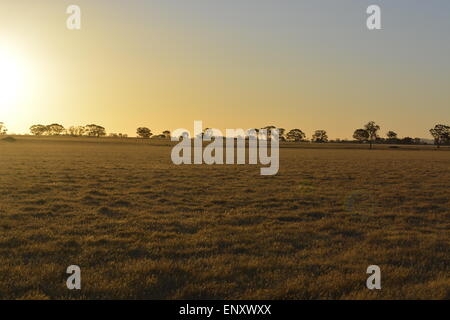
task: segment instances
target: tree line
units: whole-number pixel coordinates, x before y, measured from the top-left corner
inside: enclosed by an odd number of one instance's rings
[[[353,134],[353,141],[342,140],[338,139],[334,140],[329,140],[328,135],[326,130],[315,130],[310,140],[306,139],[306,134],[301,130],[296,128],[288,131],[283,128],[278,128],[275,126],[268,126],[261,128],[253,128],[248,130],[248,135],[255,134],[260,135],[262,130],[267,134],[266,138],[270,139],[270,130],[274,129],[278,129],[280,141],[293,142],[303,142],[326,143],[330,142],[337,143],[342,142],[344,143],[349,142],[368,143],[371,150],[374,144],[424,144],[420,138],[405,137],[400,139],[395,131],[387,131],[386,138],[380,137],[379,132],[381,127],[371,120],[361,128],[355,130]],[[441,124],[437,124],[435,127],[429,130],[438,148],[442,145],[450,145],[450,126]],[[145,139],[152,137],[151,129],[145,127],[139,127],[137,130],[137,137]],[[201,137],[214,135],[212,128],[205,128],[201,134]],[[170,138],[170,131],[164,131],[162,134],[154,137],[161,138]]]
[[[268,139],[270,136],[270,129],[278,129],[280,141],[295,142],[333,143],[346,142],[368,143],[372,150],[373,144],[423,144],[420,138],[405,137],[400,139],[395,131],[387,131],[386,138],[380,137],[379,133],[382,128],[373,121],[370,121],[361,128],[355,130],[353,134],[353,141],[342,140],[338,139],[330,141],[326,130],[317,130],[312,134],[311,139],[307,139],[305,133],[301,130],[296,128],[287,131],[283,128],[278,128],[274,126],[267,126],[259,129],[257,128],[250,129],[249,131],[257,134],[262,134],[260,130],[265,130]],[[103,137],[107,135],[106,130],[102,125],[90,124],[83,126],[72,126],[68,128],[56,123],[48,125],[37,124],[30,127],[30,134],[37,136],[58,136],[62,135],[78,137],[84,136],[93,137]],[[429,130],[435,144],[438,148],[442,145],[450,145],[450,126],[438,123],[435,127]],[[146,127],[138,127],[136,133],[138,138],[147,139],[153,138],[170,139],[171,133],[168,129],[155,136],[150,129]],[[6,135],[7,129],[4,123],[0,121],[0,135]],[[110,137],[128,138],[127,134],[117,133],[109,133]],[[207,128],[203,131],[202,136],[208,134],[212,134],[212,129]]]
[[[286,130],[282,128],[278,128],[280,141],[306,142],[323,143],[331,142],[336,143],[342,142],[346,143],[351,142],[368,143],[371,149],[373,148],[373,144],[424,144],[420,138],[405,137],[400,139],[395,131],[388,131],[385,139],[378,134],[382,128],[373,121],[370,121],[361,128],[355,130],[353,134],[353,141],[342,140],[338,139],[334,140],[329,140],[326,130],[316,130],[309,141],[306,137],[306,135],[301,129],[292,129],[286,133]],[[429,131],[434,140],[434,143],[438,148],[442,145],[450,145],[450,126],[441,124],[437,124],[434,128],[430,129]],[[277,128],[274,126],[267,126],[261,129],[269,130]],[[251,129],[258,133],[260,129]]]
[[[106,130],[104,127],[94,124],[89,124],[85,126],[72,126],[66,129],[61,124],[53,123],[55,124],[45,125],[38,124],[30,126],[30,133],[36,136],[45,136],[43,135],[52,136],[68,135],[73,136],[80,136],[101,137],[106,135]]]
[[[369,121],[363,128],[357,129],[354,132],[353,137],[356,141],[364,143],[369,143],[371,150],[374,143],[397,144],[422,144],[421,138],[416,138],[406,137],[399,140],[397,133],[393,131],[389,131],[385,134],[387,138],[383,138],[378,135],[381,128],[373,121]],[[442,145],[450,145],[450,126],[441,124],[437,124],[434,128],[430,129],[429,131],[434,140],[434,143],[438,148]]]
[[[137,137],[145,139],[148,139],[152,137],[155,138],[169,139],[171,136],[171,132],[168,130],[163,131],[161,134],[157,135],[153,135],[152,131],[149,128],[145,127],[138,127],[136,131]]]

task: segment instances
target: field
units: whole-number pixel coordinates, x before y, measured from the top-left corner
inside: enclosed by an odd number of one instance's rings
[[[450,299],[450,149],[437,150],[432,146],[389,148],[382,146],[369,151],[365,145],[321,145],[282,146],[279,175],[259,176],[259,166],[246,165],[206,166],[174,166],[170,159],[170,143],[127,140],[17,137],[15,142],[0,142],[0,299],[338,299]],[[66,289],[66,268],[74,263],[82,269],[82,291]],[[366,285],[368,265],[380,265],[382,274],[382,290],[367,290]]]

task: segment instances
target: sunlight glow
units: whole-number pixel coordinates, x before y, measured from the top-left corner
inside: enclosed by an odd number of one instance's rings
[[[11,109],[17,103],[20,96],[26,88],[25,87],[27,70],[23,61],[18,56],[13,54],[5,48],[0,47],[0,113],[13,111]]]

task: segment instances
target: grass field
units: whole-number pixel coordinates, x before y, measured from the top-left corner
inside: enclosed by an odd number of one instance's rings
[[[89,139],[42,139],[19,137],[12,143],[0,141],[0,299],[46,299],[79,298],[104,299],[122,298],[153,299],[374,299],[450,299],[450,152],[447,147],[440,150],[425,146],[394,149],[379,145],[372,151],[361,145],[304,145],[294,148],[292,144],[281,148],[280,170],[277,176],[259,176],[259,166],[175,166],[170,162],[170,142],[158,141],[144,143],[133,140]],[[69,291],[66,287],[66,268],[74,263],[82,269],[82,290]],[[367,266],[380,265],[382,273],[382,290],[371,291],[366,288]]]

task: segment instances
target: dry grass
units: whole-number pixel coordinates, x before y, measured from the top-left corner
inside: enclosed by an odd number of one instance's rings
[[[37,139],[18,137],[14,143],[0,142],[0,298],[46,299],[77,298],[107,299],[114,298],[178,299],[185,298],[237,299],[244,298],[267,299],[409,299],[413,298],[450,299],[450,169],[450,152],[425,147],[390,150],[377,146],[378,150],[324,146],[312,148],[282,148],[279,175],[271,177],[260,176],[258,166],[174,166],[170,160],[170,149],[167,142],[142,143],[103,139]],[[72,263],[82,268],[82,291],[70,291],[65,287],[66,269]],[[382,290],[374,292],[365,288],[367,265],[378,264],[382,270]]]

